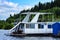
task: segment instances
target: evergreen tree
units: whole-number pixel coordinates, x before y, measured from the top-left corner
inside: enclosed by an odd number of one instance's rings
[[[39,2],[38,7],[40,8],[37,10],[41,10],[42,8],[42,3]]]
[[[60,0],[54,0],[55,6],[60,7]]]
[[[38,8],[37,4],[36,6],[35,4],[34,11],[35,12],[39,11]]]

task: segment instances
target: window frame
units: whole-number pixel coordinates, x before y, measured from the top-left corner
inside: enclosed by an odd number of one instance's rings
[[[26,28],[34,29],[35,28],[35,24],[26,24]],[[33,26],[32,27],[32,25],[33,25]]]

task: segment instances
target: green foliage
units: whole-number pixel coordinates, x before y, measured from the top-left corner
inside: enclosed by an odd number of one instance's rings
[[[14,25],[7,22],[2,20],[2,22],[0,19],[0,29],[11,29],[13,26]]]
[[[58,13],[60,12],[60,7],[53,7],[53,8],[45,10],[39,10],[39,12],[46,12],[55,13],[59,12]]]
[[[29,18],[29,22],[34,18],[35,14],[31,14]]]
[[[1,30],[4,26],[5,22],[6,21],[0,20],[0,28]]]
[[[7,23],[3,28],[4,29],[11,29],[13,26],[13,24],[11,24]]]
[[[23,10],[21,11],[23,13],[23,12],[29,12],[30,11],[30,12],[40,12],[41,10],[42,12],[52,12],[55,11],[55,10],[52,11],[51,9],[53,8],[54,9],[54,7],[60,7],[60,0],[54,0],[55,1],[47,2],[47,3],[43,3],[43,4],[41,2],[38,3],[38,5],[36,5],[35,6],[31,8],[31,10],[28,11],[26,10]],[[57,9],[55,8],[55,9]]]
[[[60,18],[60,8],[58,7],[53,8],[54,10],[55,16],[58,18]]]

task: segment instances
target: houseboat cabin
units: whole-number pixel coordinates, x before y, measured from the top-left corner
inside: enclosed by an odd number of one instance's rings
[[[56,18],[55,19],[55,15],[52,13],[45,13],[33,12],[25,12],[27,13],[22,13],[20,14],[20,18],[17,19],[14,23],[15,26],[11,29],[10,30],[11,33],[15,33],[22,34],[20,33],[31,34],[40,34],[53,33],[53,32],[56,33],[52,30],[54,30],[58,27],[55,28],[55,26],[53,26],[57,21],[59,23]],[[60,25],[60,24],[59,24],[59,25]]]

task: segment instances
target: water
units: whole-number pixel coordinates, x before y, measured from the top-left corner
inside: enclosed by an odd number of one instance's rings
[[[3,35],[9,31],[7,30],[0,30],[0,40],[60,40],[60,38],[56,38],[50,37],[15,37]]]

